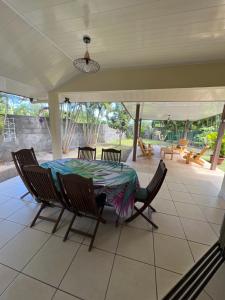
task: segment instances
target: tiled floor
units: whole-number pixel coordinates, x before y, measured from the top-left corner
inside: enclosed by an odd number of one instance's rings
[[[64,215],[58,231],[54,235],[50,234],[53,225],[45,221],[38,222],[34,228],[30,229],[29,225],[38,208],[37,204],[28,197],[23,202],[18,198],[26,190],[18,177],[0,184],[0,300],[28,300],[32,299],[53,300],[106,300],[161,299],[166,293],[218,238],[219,230],[225,210],[225,201],[217,197],[223,178],[223,173],[219,171],[213,171],[193,165],[185,165],[180,159],[173,161],[166,159],[168,174],[159,194],[153,202],[153,206],[157,209],[157,213],[152,214],[152,220],[159,225],[159,230],[154,230],[142,217],[126,226],[122,224],[116,228],[114,224],[115,216],[113,209],[107,208],[104,213],[108,223],[99,227],[93,250],[88,252],[89,239],[77,234],[71,234],[69,240],[64,243],[62,239],[71,216],[68,212]],[[151,160],[138,158],[137,163],[127,162],[137,170],[141,185],[146,186],[153,175],[159,160],[157,153]],[[225,274],[225,265],[208,286],[199,299],[224,299],[225,291],[223,282]],[[94,222],[81,218],[76,221],[76,225],[82,229],[92,231]],[[45,215],[53,215],[58,211],[54,209],[47,209]]]

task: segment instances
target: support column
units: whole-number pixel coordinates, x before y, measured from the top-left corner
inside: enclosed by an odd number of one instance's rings
[[[60,159],[62,156],[61,134],[61,128],[60,111],[59,106],[58,95],[54,93],[50,93],[49,96],[48,102],[49,106],[50,128],[52,143],[53,160],[54,159]]]
[[[219,156],[220,151],[223,137],[224,136],[225,124],[225,106],[224,104],[223,111],[219,128],[218,133],[215,149],[214,149],[212,161],[210,170],[215,170],[217,165],[217,161]]]
[[[142,123],[142,119],[140,119],[139,122],[139,128],[138,137],[141,137],[141,131]]]
[[[140,108],[140,104],[137,104],[136,107],[136,113],[134,125],[134,132],[133,147],[133,161],[136,161],[137,145],[138,132],[139,122]]]

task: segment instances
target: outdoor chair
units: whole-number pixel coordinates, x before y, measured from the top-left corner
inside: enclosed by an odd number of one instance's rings
[[[24,194],[19,198],[22,199],[30,193],[32,194],[32,193],[28,184],[27,183],[23,173],[22,167],[26,165],[39,165],[33,148],[29,149],[22,149],[16,152],[12,152],[12,158],[19,175],[22,180],[28,191],[28,192]]]
[[[201,158],[210,147],[207,144],[199,153],[195,153],[191,151],[187,153],[186,154],[186,155],[182,157],[185,159],[186,159],[186,164],[190,164],[188,163],[193,162],[201,166],[203,166],[205,162]]]
[[[179,300],[184,299],[191,300],[200,299],[198,297],[207,285],[208,283],[216,273],[219,269],[225,262],[225,216],[221,229],[219,240],[212,246],[210,248],[194,265],[178,282],[167,294],[162,300]]]
[[[102,149],[101,160],[110,161],[114,161],[120,163],[121,159],[121,150],[111,149],[113,148],[107,149],[102,148],[104,149]]]
[[[138,140],[138,144],[142,152],[143,156],[144,156],[148,158],[150,158],[151,157],[153,153],[153,149],[151,145],[150,144],[146,145],[143,141],[142,138],[139,137]]]
[[[64,241],[66,241],[70,231],[85,235],[92,238],[89,247],[89,251],[91,250],[93,245],[98,228],[100,223],[106,223],[102,216],[101,216],[103,211],[106,199],[106,195],[104,194],[95,195],[94,192],[93,180],[91,178],[89,179],[83,177],[75,174],[62,175],[57,172],[57,175],[61,190],[63,196],[68,210],[73,213],[73,216],[64,237]],[[75,220],[77,216],[81,216],[96,220],[96,225],[92,234],[79,230],[73,229],[72,227]]]
[[[178,151],[179,151],[180,155],[181,154],[187,149],[187,146],[189,142],[188,140],[183,138],[184,139],[179,139],[178,144],[173,148]]]
[[[153,227],[157,229],[158,227],[157,225],[144,214],[145,209],[147,208],[154,212],[156,212],[156,211],[151,205],[152,202],[156,196],[160,189],[164,181],[167,171],[167,169],[163,160],[160,160],[157,170],[151,181],[146,188],[141,188],[136,192],[135,199],[135,203],[140,202],[144,204],[140,207],[140,208],[135,205],[134,204],[134,209],[137,211],[126,220],[126,222],[130,222],[132,221],[140,215],[146,219]]]
[[[57,190],[52,176],[51,169],[46,169],[39,166],[26,166],[22,167],[25,178],[27,183],[29,183],[30,189],[32,193],[38,200],[42,204],[38,212],[29,227],[33,227],[38,219],[46,220],[47,221],[54,222],[55,224],[52,230],[52,234],[55,232],[65,209],[65,205],[62,198],[60,193]],[[60,212],[57,219],[54,219],[49,217],[41,216],[41,212],[47,207],[56,207],[60,208]]]
[[[86,147],[79,147],[78,150],[78,159],[93,160],[97,159],[96,158],[96,148]]]

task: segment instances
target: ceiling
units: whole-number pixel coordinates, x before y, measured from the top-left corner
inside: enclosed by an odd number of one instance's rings
[[[171,102],[146,102],[144,103],[140,103],[140,118],[147,120],[167,120],[169,115],[171,120],[188,120],[193,121],[202,119],[222,113],[224,103],[214,102]],[[125,102],[123,103],[127,110],[133,118],[135,118],[136,108],[137,103],[131,102]]]
[[[72,67],[72,60],[83,55],[84,49],[82,42],[82,36],[87,33],[93,38],[90,47],[91,57],[99,62],[102,69],[112,68],[142,66],[157,66],[205,62],[225,59],[225,0],[107,0],[0,0],[0,75],[3,79],[1,86],[14,84],[14,91],[16,91],[16,82],[29,86],[27,94],[43,97],[50,91],[79,73]]]

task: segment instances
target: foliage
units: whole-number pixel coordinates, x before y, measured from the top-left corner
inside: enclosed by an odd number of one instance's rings
[[[207,135],[207,138],[208,144],[213,151],[215,149],[218,133],[216,132],[211,132],[211,133]],[[221,147],[220,152],[220,156],[223,157],[225,156],[225,134],[222,139]]]
[[[129,123],[131,119],[130,115],[127,112],[121,103],[113,103],[108,107],[107,120],[108,126],[112,128],[117,130],[117,133],[119,137],[119,145],[121,145],[122,136],[127,133],[129,125]]]

